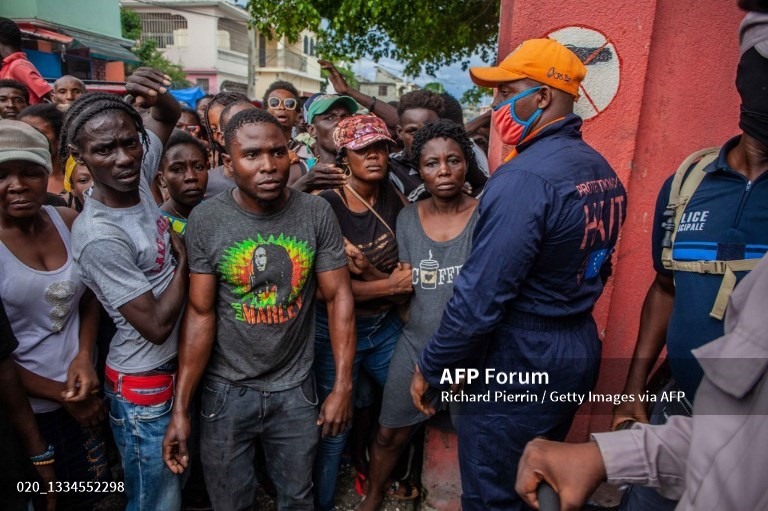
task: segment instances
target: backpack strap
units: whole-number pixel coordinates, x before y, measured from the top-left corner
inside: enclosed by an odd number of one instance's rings
[[[760,259],[752,259],[721,261],[677,261],[673,259],[673,247],[679,225],[687,205],[693,195],[705,176],[704,169],[717,158],[720,148],[712,147],[695,152],[684,161],[677,170],[673,179],[671,187],[669,201],[664,215],[665,219],[663,226],[667,233],[662,244],[662,264],[668,270],[724,275],[709,317],[719,320],[723,319],[729,298],[736,284],[735,272],[750,271],[756,267]]]
[[[671,186],[668,204],[664,213],[665,221],[663,226],[667,233],[662,243],[662,263],[665,268],[673,270],[673,261],[672,250],[679,225],[688,202],[693,195],[705,176],[704,169],[717,158],[720,148],[712,147],[694,152],[684,160],[675,173]]]
[[[676,261],[672,261],[671,269],[678,271],[687,271],[691,272],[724,275],[712,309],[709,314],[712,318],[719,320],[723,320],[729,298],[735,288],[737,281],[735,272],[751,271],[756,267],[760,260],[760,258],[723,261],[690,261],[686,262]]]

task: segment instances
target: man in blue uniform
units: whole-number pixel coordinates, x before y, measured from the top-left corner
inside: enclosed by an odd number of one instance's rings
[[[481,202],[472,253],[459,275],[439,328],[421,356],[411,388],[415,403],[427,414],[435,411],[426,394],[429,387],[446,389],[459,369],[477,369],[479,377],[465,383],[457,424],[463,510],[527,509],[513,489],[518,460],[526,443],[537,436],[563,440],[580,403],[578,396],[593,389],[598,374],[601,346],[591,312],[610,271],[610,259],[627,209],[625,188],[605,159],[581,139],[581,119],[572,112],[586,69],[575,54],[553,39],[526,40],[496,67],[470,69],[472,79],[477,85],[497,88],[492,122],[502,142],[515,148],[489,180]]]

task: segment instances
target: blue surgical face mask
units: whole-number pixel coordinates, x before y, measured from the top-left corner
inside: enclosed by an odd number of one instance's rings
[[[544,111],[539,107],[526,122],[518,118],[515,112],[515,103],[520,99],[532,94],[542,88],[542,86],[538,86],[527,90],[501,102],[493,108],[492,117],[492,123],[496,131],[503,143],[516,146],[528,135],[531,127]]]

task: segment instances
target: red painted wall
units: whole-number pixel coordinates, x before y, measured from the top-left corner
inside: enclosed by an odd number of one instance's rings
[[[631,357],[639,324],[639,315],[645,293],[653,278],[650,254],[650,237],[656,196],[663,182],[686,156],[698,148],[719,144],[738,132],[739,99],[734,87],[735,71],[738,60],[738,26],[744,14],[737,8],[735,0],[596,0],[502,0],[499,57],[504,57],[525,39],[544,36],[564,27],[574,26],[588,28],[604,34],[612,46],[619,63],[620,79],[618,90],[609,105],[596,116],[586,120],[583,129],[585,139],[606,157],[626,186],[629,195],[628,214],[615,259],[615,277],[609,284],[595,311],[603,341],[604,363],[597,391],[620,392],[629,362],[615,360]],[[588,418],[589,407],[585,406],[572,429],[572,439],[586,438],[587,431],[605,430],[609,418],[602,407],[598,414]],[[491,142],[491,160],[500,161],[505,151],[495,140]],[[588,77],[599,65],[587,65]],[[592,83],[589,91],[601,85]],[[580,102],[588,100],[583,93]]]
[[[602,33],[612,45],[612,51],[619,64],[619,86],[610,104],[597,115],[585,121],[583,132],[586,140],[607,158],[629,191],[628,215],[614,260],[614,276],[594,311],[603,343],[603,366],[597,392],[621,392],[637,333],[642,302],[654,275],[650,255],[650,238],[656,196],[663,182],[687,155],[699,148],[720,144],[738,132],[739,101],[734,84],[738,52],[738,26],[744,15],[732,0],[502,0],[499,45],[499,61],[525,39],[543,37],[565,27],[583,27]],[[444,471],[451,456],[436,446],[444,444],[433,430],[427,437],[435,444],[432,458],[427,454],[425,466],[425,485],[432,495],[454,491]],[[593,410],[584,405],[569,435],[572,440],[585,440],[589,431],[607,430],[610,409]],[[492,137],[490,151],[491,164],[498,164],[507,151]],[[442,460],[443,488],[429,473],[437,459]],[[449,509],[436,499],[428,498],[426,508]],[[601,74],[599,63],[593,63],[586,68],[596,76]],[[600,93],[600,84],[591,83],[588,90]],[[595,46],[587,41],[576,46]]]

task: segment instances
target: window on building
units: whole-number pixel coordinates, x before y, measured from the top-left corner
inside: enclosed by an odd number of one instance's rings
[[[248,53],[248,31],[245,22],[240,23],[235,21],[219,18],[217,24],[218,48],[246,54]]]
[[[309,54],[309,38],[306,36],[304,36],[303,41],[303,50],[304,54]]]
[[[388,86],[386,85],[379,85],[378,88],[378,95],[381,96],[387,96],[388,94]]]
[[[188,44],[188,30],[187,21],[183,16],[169,13],[139,13],[142,26],[141,42],[148,40],[152,40],[156,42],[157,48],[185,48]]]
[[[266,47],[267,41],[266,37],[262,34],[259,34],[258,43],[258,67],[266,67],[267,63],[267,51]]]
[[[310,41],[310,55],[312,56],[316,56],[315,47],[315,41],[313,37]]]
[[[200,87],[204,92],[208,93],[209,91],[209,79],[207,78],[197,78],[196,81],[196,85]]]

